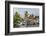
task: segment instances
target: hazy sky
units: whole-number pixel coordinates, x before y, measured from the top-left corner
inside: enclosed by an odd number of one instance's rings
[[[22,17],[25,13],[25,11],[28,11],[29,14],[33,14],[35,16],[39,16],[39,8],[13,8],[13,13],[15,16],[16,10]]]

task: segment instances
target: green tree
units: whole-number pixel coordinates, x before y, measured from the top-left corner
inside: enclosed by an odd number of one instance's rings
[[[29,16],[28,15],[28,11],[25,11],[25,17]]]
[[[21,19],[21,18],[18,12],[16,11],[14,18],[14,27],[20,23]]]

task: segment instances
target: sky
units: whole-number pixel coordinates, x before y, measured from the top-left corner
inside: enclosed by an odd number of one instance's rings
[[[29,11],[27,12],[32,15],[33,14],[35,16],[39,16],[39,8],[13,8],[13,13],[15,16],[16,10],[22,17],[25,13],[25,11]]]

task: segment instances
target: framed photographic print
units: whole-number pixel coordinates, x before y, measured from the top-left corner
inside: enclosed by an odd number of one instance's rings
[[[44,3],[42,3],[36,2],[38,3],[34,2],[26,2],[14,1],[5,1],[5,35],[10,35],[23,34],[28,34],[32,33],[30,34],[37,33],[44,33],[44,21],[45,23],[44,19],[44,15],[45,17],[44,12],[45,12]]]

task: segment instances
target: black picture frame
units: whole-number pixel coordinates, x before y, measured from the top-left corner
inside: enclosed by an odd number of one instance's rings
[[[44,22],[45,18],[45,3],[35,2],[26,2],[14,1],[5,1],[5,35],[12,35],[23,34],[27,34],[40,33],[44,33],[45,29],[45,20]],[[20,32],[12,32],[8,31],[10,30],[9,26],[10,28],[9,24],[10,26],[10,15],[9,17],[10,13],[9,9],[10,11],[9,6],[11,4],[22,4],[26,5],[24,4],[29,5],[40,5],[41,7],[41,4],[43,9],[42,10],[43,16],[42,14],[43,18],[42,16],[43,19],[42,24],[43,26],[42,29],[43,27],[42,31],[26,31],[22,32],[24,31]]]

